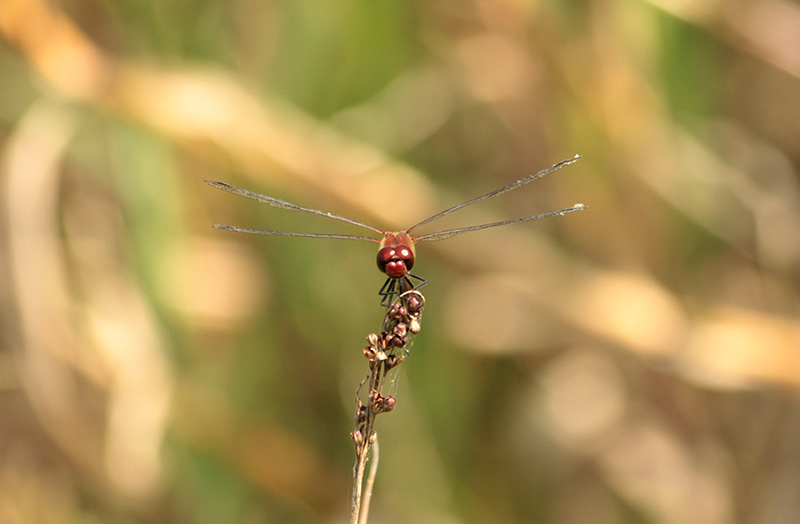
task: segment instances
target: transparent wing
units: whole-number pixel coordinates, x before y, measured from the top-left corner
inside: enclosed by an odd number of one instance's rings
[[[517,219],[467,227],[445,230],[413,238],[414,242],[423,241],[438,241],[453,237],[467,232],[513,224],[517,224],[541,219],[553,216],[562,216],[577,211],[583,210],[587,207],[582,204],[577,204],[569,208],[564,209]]]
[[[453,212],[483,200],[500,195],[513,190],[535,180],[543,177],[557,170],[562,167],[575,162],[581,157],[577,154],[575,157],[560,162],[543,170],[496,190],[484,195],[465,202],[445,210],[426,219],[410,228],[405,232],[410,232],[426,224]],[[475,226],[476,229],[482,229],[488,227],[493,227],[501,225],[505,225],[505,223],[498,223],[496,224],[488,224],[484,226]],[[524,221],[534,220],[538,218],[543,218],[550,215],[548,214],[540,216],[529,217],[517,220]],[[466,228],[463,230],[448,230],[451,231],[458,231],[458,234],[475,229]],[[431,236],[439,234],[438,233],[421,237],[431,240]],[[515,221],[510,221],[506,223],[518,223]],[[439,240],[447,237],[434,239]]]
[[[360,236],[328,234],[315,234],[299,233],[275,231],[244,228],[226,225],[213,225],[214,228],[245,233],[278,236],[310,237],[315,238],[345,239],[352,240],[367,241],[376,243],[380,243],[380,240],[373,238]]]
[[[277,208],[308,213],[338,220],[370,230],[383,235],[384,232],[369,225],[344,217],[314,209],[300,206],[271,197],[233,186],[222,182],[205,180],[205,182],[213,187],[241,196],[265,203]],[[319,235],[273,232],[261,232],[257,234],[265,234],[289,236],[313,236],[327,238],[340,238],[363,239],[364,237],[329,235]],[[250,230],[242,228],[234,228],[231,226],[223,226],[219,228],[237,231],[255,233],[261,230]]]

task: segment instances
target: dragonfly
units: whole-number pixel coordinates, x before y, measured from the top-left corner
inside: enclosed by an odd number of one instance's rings
[[[406,291],[416,289],[427,283],[425,279],[410,272],[415,265],[416,257],[415,243],[425,241],[439,241],[470,232],[484,229],[528,222],[554,216],[561,216],[585,209],[586,205],[578,204],[568,208],[520,218],[478,225],[443,230],[417,236],[410,235],[420,227],[475,203],[506,193],[547,175],[578,160],[581,156],[577,156],[561,161],[545,169],[491,192],[449,208],[425,219],[405,230],[394,232],[383,231],[370,225],[349,218],[310,208],[300,206],[278,199],[233,186],[223,182],[206,180],[205,182],[215,188],[268,204],[276,208],[302,212],[334,219],[372,231],[381,238],[351,235],[302,233],[253,229],[217,224],[214,228],[237,232],[265,235],[355,240],[378,243],[377,265],[380,271],[386,275],[387,279],[379,291],[382,306],[388,306],[395,297]]]

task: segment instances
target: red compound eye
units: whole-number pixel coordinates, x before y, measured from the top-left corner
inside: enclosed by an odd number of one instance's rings
[[[413,267],[415,259],[413,251],[407,247],[403,246],[396,250],[397,255],[405,264],[406,270],[411,270]]]
[[[379,250],[377,257],[377,264],[380,270],[391,278],[399,278],[404,276],[413,265],[414,260],[414,256],[412,252],[409,248],[401,246],[397,248],[389,247],[385,247]]]

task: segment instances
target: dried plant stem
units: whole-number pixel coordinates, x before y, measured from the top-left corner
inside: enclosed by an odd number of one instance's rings
[[[355,422],[355,430],[350,434],[355,444],[356,458],[354,469],[354,482],[351,506],[351,524],[366,524],[372,488],[377,468],[377,435],[374,430],[374,423],[376,415],[393,410],[397,401],[394,397],[382,394],[388,373],[403,362],[408,354],[409,336],[419,333],[421,316],[424,305],[424,297],[418,290],[410,289],[400,294],[387,309],[379,335],[371,334],[367,337],[368,346],[364,348],[364,354],[369,362],[368,390],[365,404],[357,394],[356,400],[357,408]],[[362,491],[364,487],[364,472],[369,452],[373,447],[373,462],[362,505]]]
[[[363,483],[363,475],[367,454],[363,453],[364,454],[358,454],[354,472],[354,482],[351,506],[351,513],[350,524],[359,524],[359,514],[361,506],[361,499]],[[363,512],[364,514],[368,513],[368,505]]]
[[[359,524],[366,524],[368,516],[372,492],[379,462],[379,443],[377,437],[372,447],[372,460],[370,468],[370,472],[364,488],[363,503],[363,509],[361,512],[361,517],[359,520]]]
[[[366,524],[368,516],[372,491],[379,461],[379,446],[376,438],[371,449],[372,451],[372,458],[369,475],[364,485],[363,480],[363,476],[366,460],[366,454],[360,456],[356,463],[355,480],[353,494],[353,499],[351,509],[351,524]],[[363,498],[361,493],[363,485]]]

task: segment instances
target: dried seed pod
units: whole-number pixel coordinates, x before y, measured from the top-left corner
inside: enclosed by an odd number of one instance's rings
[[[391,319],[396,320],[401,318],[405,315],[404,310],[405,310],[400,303],[396,302],[387,309],[386,316]]]
[[[412,294],[407,298],[406,302],[406,306],[409,312],[413,312],[412,313],[420,311],[423,305],[423,301],[419,298],[418,294]]]
[[[396,398],[389,396],[384,396],[377,393],[373,396],[371,404],[373,412],[376,414],[384,413],[393,410],[396,404]]]
[[[393,368],[400,364],[405,360],[406,356],[405,355],[392,354],[388,358],[384,364],[386,373]]]
[[[395,336],[399,336],[401,337],[406,335],[407,329],[406,325],[401,323],[395,326],[392,331]]]
[[[396,405],[396,400],[395,398],[391,396],[386,396],[383,403],[384,408],[384,412],[386,412],[390,411],[394,409]]]

